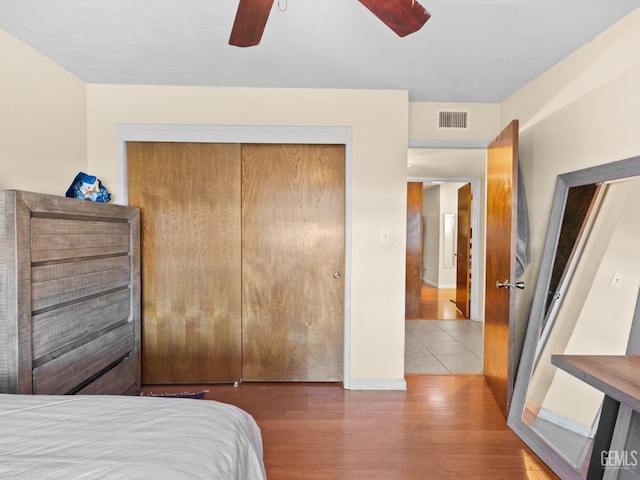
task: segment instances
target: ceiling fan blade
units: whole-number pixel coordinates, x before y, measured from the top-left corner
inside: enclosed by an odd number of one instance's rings
[[[275,0],[240,0],[229,41],[230,45],[241,47],[246,47],[258,45],[262,37],[266,23]]]
[[[403,37],[415,32],[421,28],[431,16],[421,4],[414,0],[358,0],[399,36]]]

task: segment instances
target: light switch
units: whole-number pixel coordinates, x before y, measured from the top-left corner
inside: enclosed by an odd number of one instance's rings
[[[621,284],[622,280],[622,275],[616,272],[614,272],[609,285],[615,288],[619,288]]]

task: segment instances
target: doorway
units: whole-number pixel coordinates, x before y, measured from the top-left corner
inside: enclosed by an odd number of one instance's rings
[[[423,272],[421,295],[423,302],[419,316],[415,319],[405,319],[405,372],[423,374],[449,374],[482,373],[483,353],[483,303],[482,299],[484,246],[482,241],[484,230],[481,220],[484,207],[483,191],[486,150],[478,148],[471,152],[467,149],[440,149],[421,148],[409,150],[408,182],[422,182],[426,187],[425,196],[437,196],[437,189],[449,189],[456,193],[461,186],[470,182],[474,201],[471,208],[470,225],[475,242],[471,251],[471,295],[469,309],[470,319],[466,319],[456,307],[456,282],[455,273],[447,285],[447,279],[439,282],[436,270],[444,254],[451,255],[451,250],[439,249],[440,259],[425,260],[427,272]],[[455,205],[451,212],[438,211],[438,216],[426,212],[424,222],[427,231],[425,237],[429,235],[429,214],[433,217],[433,224],[445,223],[442,214],[457,212],[457,195]],[[442,226],[435,232],[436,240],[443,241],[444,230]],[[431,225],[431,234],[438,228]]]
[[[458,260],[456,245],[459,215],[458,202],[459,190],[471,187],[471,182],[411,182],[423,190],[421,241],[423,245],[422,253],[419,308],[412,316],[408,308],[405,323],[405,372],[424,374],[458,374],[481,373],[483,360],[482,349],[482,323],[468,319],[456,305],[457,291],[456,287]],[[411,241],[408,231],[408,246]]]

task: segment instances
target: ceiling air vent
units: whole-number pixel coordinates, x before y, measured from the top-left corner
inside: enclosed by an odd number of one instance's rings
[[[438,110],[438,129],[469,130],[468,116],[469,118],[468,111],[448,111]]]

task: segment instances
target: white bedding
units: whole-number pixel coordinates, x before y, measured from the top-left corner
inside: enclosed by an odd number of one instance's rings
[[[262,441],[259,427],[250,415],[239,408],[218,402],[175,398],[108,396],[37,396],[0,394],[0,479],[74,480],[79,479],[167,479],[262,480],[266,478],[262,457]]]

